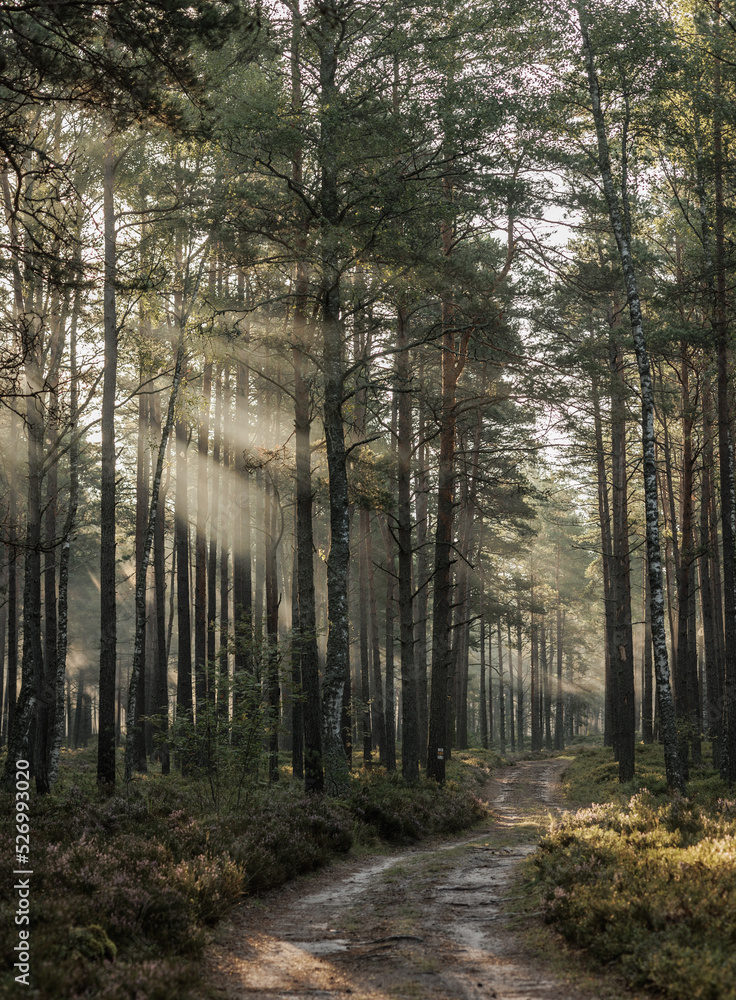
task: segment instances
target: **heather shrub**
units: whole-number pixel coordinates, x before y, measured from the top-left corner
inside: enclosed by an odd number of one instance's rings
[[[39,966],[35,979],[36,988],[32,996],[64,998],[63,1000],[138,1000],[201,1000],[201,983],[197,965],[178,956],[176,958],[140,959],[129,961],[119,958],[115,961],[92,961],[82,958],[53,966],[46,962]],[[0,995],[18,997],[17,988],[3,993],[0,985]]]
[[[200,922],[207,924],[215,923],[242,894],[244,886],[244,876],[242,867],[235,863],[228,855],[211,857],[203,854],[189,860],[180,862],[173,870],[172,887],[183,894],[194,908],[196,917]]]
[[[470,827],[486,814],[479,800],[451,783],[441,786],[430,780],[422,780],[412,787],[407,788],[396,773],[388,775],[380,771],[361,775],[352,779],[349,805],[354,816],[373,831],[375,836],[393,842],[414,841],[432,834],[453,832]]]
[[[244,895],[267,890],[350,849],[355,833],[399,841],[460,829],[473,823],[483,811],[470,793],[449,784],[443,790],[428,782],[408,790],[397,777],[378,773],[356,776],[348,801],[305,794],[293,781],[265,787],[254,775],[214,803],[202,792],[201,775],[139,775],[119,794],[102,798],[95,786],[94,768],[87,763],[90,751],[64,752],[60,782],[51,795],[31,799],[33,870],[31,902],[33,1000],[186,1000],[201,995],[196,962],[207,942],[207,929]],[[17,996],[11,948],[0,953],[0,998]],[[11,928],[16,904],[10,879],[0,884],[0,921]],[[11,799],[0,794],[0,832],[10,839]]]
[[[193,963],[177,959],[149,960],[134,964],[117,962],[106,969],[105,974],[100,976],[94,1000],[202,1000],[200,969]]]
[[[255,892],[281,883],[301,872],[310,870],[324,863],[333,853],[345,853],[352,845],[353,820],[345,807],[325,798],[293,793],[291,791],[268,804],[263,797],[255,798],[249,814],[233,824],[233,832],[238,831],[233,841],[233,857],[245,865],[248,890]]]
[[[649,987],[674,1000],[725,1000],[736,997],[736,807],[730,799],[714,797],[724,787],[707,772],[701,779],[705,791],[696,798],[666,798],[645,790],[624,801],[594,804],[556,823],[530,862],[528,872],[546,919],[577,947],[582,947],[600,963],[616,963],[632,985]],[[586,783],[592,774],[601,774],[600,764],[590,765],[595,755],[588,754],[571,766],[584,770]],[[574,789],[584,785],[574,773],[567,779]],[[648,763],[656,761],[656,752],[648,751]]]

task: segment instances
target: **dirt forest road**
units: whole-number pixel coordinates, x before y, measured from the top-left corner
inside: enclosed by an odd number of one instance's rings
[[[338,864],[238,908],[209,954],[208,978],[224,1000],[427,1000],[592,1000],[594,993],[582,993],[559,981],[535,961],[508,911],[515,869],[537,844],[540,820],[561,808],[557,787],[565,761],[522,761],[497,773],[485,791],[492,804],[496,818],[483,829],[456,841],[421,845],[387,857]]]

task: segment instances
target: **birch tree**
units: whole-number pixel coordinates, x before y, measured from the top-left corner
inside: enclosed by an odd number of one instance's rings
[[[591,18],[588,6],[582,3],[577,8],[582,51],[596,137],[596,160],[606,201],[611,226],[616,240],[625,287],[640,383],[642,416],[642,444],[647,546],[655,672],[660,723],[664,741],[667,782],[673,788],[684,793],[684,778],[680,759],[670,683],[665,628],[665,619],[659,526],[659,503],[657,490],[654,429],[654,401],[651,371],[645,336],[636,269],[632,252],[631,221],[625,165],[628,153],[625,145],[621,148],[624,165],[621,182],[617,191],[612,170],[608,124],[601,98],[601,88],[596,65],[596,56],[591,36]]]

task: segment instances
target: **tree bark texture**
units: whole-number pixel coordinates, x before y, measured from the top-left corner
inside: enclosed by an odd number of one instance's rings
[[[626,437],[626,405],[623,372],[623,350],[614,335],[618,320],[612,316],[608,319],[612,330],[609,342],[609,361],[611,376],[611,470],[612,492],[612,568],[611,579],[614,610],[611,669],[614,681],[614,722],[613,743],[619,766],[619,779],[623,784],[634,778],[635,715],[633,641],[631,606],[628,504],[628,479]]]
[[[105,149],[104,168],[104,282],[103,297],[104,329],[104,365],[101,428],[100,519],[100,636],[99,715],[97,779],[101,787],[113,788],[115,781],[115,691],[116,669],[116,480],[115,401],[117,365],[116,270],[116,242],[114,200],[115,160],[112,140],[108,138]]]
[[[337,165],[337,131],[340,109],[336,77],[338,58],[338,30],[340,15],[334,0],[330,0],[321,7],[320,28],[317,38],[319,61],[319,94],[321,134],[319,143],[321,234],[322,361],[324,384],[323,420],[325,433],[329,484],[330,544],[327,564],[328,616],[327,652],[322,690],[323,722],[323,753],[326,791],[334,796],[344,794],[348,787],[348,763],[344,753],[341,731],[345,678],[349,662],[349,639],[347,577],[350,554],[349,537],[349,503],[343,415],[344,381],[343,339],[340,312],[340,269],[338,244],[339,204]]]
[[[397,533],[398,547],[398,574],[401,664],[402,724],[402,776],[410,783],[415,783],[419,776],[419,706],[414,652],[415,648],[412,572],[411,475],[412,433],[412,408],[410,358],[408,343],[408,320],[405,308],[399,305],[397,317],[396,393],[397,397],[397,469],[398,517]]]
[[[685,784],[677,743],[677,734],[670,685],[665,633],[664,602],[659,531],[659,513],[654,446],[654,402],[651,374],[643,327],[637,280],[631,250],[630,237],[625,230],[618,196],[615,190],[611,168],[608,138],[585,8],[582,3],[579,8],[579,19],[588,84],[597,138],[597,160],[624,278],[640,382],[642,405],[642,449],[643,453],[647,551],[651,593],[653,643],[660,725],[664,741],[666,775],[670,786],[684,793]],[[736,658],[736,641],[733,652]]]
[[[197,504],[195,538],[195,631],[194,654],[195,676],[195,701],[198,721],[200,713],[206,714],[209,690],[213,683],[207,653],[207,542],[206,531],[208,511],[208,476],[209,420],[212,380],[212,359],[206,358],[202,378],[202,398],[200,407],[197,440]]]
[[[138,715],[138,678],[144,664],[143,657],[145,645],[146,610],[146,597],[149,560],[154,541],[156,523],[160,513],[160,496],[164,462],[171,430],[174,423],[176,402],[181,379],[185,353],[183,331],[181,331],[178,345],[173,379],[166,420],[163,426],[150,493],[145,534],[136,573],[135,604],[135,629],[133,653],[127,704],[127,736],[125,750],[125,780],[130,782],[136,763],[136,732],[139,728]]]

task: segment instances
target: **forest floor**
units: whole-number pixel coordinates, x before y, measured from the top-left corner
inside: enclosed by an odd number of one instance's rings
[[[600,980],[593,981],[551,959],[548,939],[546,958],[540,959],[528,933],[529,917],[514,912],[523,861],[535,848],[549,816],[564,809],[558,780],[570,761],[554,759],[518,762],[495,773],[481,793],[493,809],[486,823],[461,839],[427,842],[384,857],[341,862],[239,906],[221,926],[208,954],[205,981],[222,1000],[317,1000],[488,1000],[586,1000],[612,994]]]

